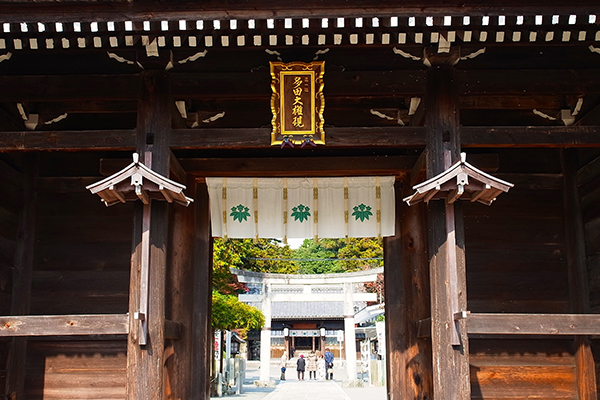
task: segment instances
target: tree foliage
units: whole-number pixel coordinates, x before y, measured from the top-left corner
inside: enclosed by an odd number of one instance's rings
[[[214,329],[229,330],[238,330],[243,337],[249,329],[261,330],[266,320],[261,311],[256,308],[239,301],[236,296],[223,294],[213,289],[212,296],[212,325]]]
[[[379,267],[383,265],[383,259],[377,259],[383,257],[382,239],[374,238],[350,238],[346,239],[321,239],[317,242],[311,239],[306,239],[299,249],[296,250],[295,257],[306,261],[298,261],[299,273],[310,274],[315,274],[349,272],[364,270]],[[322,261],[314,259],[324,259]]]
[[[282,246],[277,240],[271,239],[227,239],[215,238],[213,245],[213,288],[224,294],[242,293],[245,287],[237,282],[236,277],[230,273],[230,267],[258,272],[285,273],[292,274],[298,271],[296,263],[292,261],[286,261],[293,257],[293,251],[288,245]]]

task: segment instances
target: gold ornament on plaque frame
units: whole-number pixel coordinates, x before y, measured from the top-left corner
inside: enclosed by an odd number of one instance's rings
[[[289,63],[275,62],[270,62],[270,67],[272,80],[271,87],[273,92],[271,98],[272,122],[271,145],[291,146],[298,145],[304,146],[308,144],[314,146],[318,144],[325,144],[324,121],[323,114],[325,105],[323,91],[324,60],[310,63],[296,62]]]

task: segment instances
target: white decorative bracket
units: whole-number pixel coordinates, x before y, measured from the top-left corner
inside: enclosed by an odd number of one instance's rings
[[[120,171],[108,177],[103,180],[86,187],[93,194],[98,194],[107,206],[139,199],[145,204],[149,204],[151,200],[165,200],[170,203],[174,202],[182,205],[187,206],[194,200],[186,197],[183,192],[186,186],[171,180],[153,171],[140,162],[138,153],[133,153],[133,162]]]
[[[466,154],[461,152],[461,160],[456,163],[440,174],[420,184],[413,186],[416,191],[414,194],[403,199],[409,206],[423,201],[427,202],[438,199],[446,199],[450,205],[459,199],[473,202],[477,201],[489,206],[496,198],[500,194],[507,191],[514,186],[513,184],[494,177],[478,169],[466,162]]]

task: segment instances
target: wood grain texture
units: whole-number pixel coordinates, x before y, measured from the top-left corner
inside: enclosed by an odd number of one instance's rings
[[[500,313],[496,314],[486,313],[471,313],[467,319],[467,329],[470,334],[499,334],[534,335],[538,334],[553,335],[596,335],[600,334],[600,314],[520,314]]]
[[[212,267],[213,241],[210,231],[210,218],[208,189],[205,183],[195,183],[194,224],[195,229],[194,246],[194,271],[193,298],[194,309],[192,325],[193,349],[192,367],[193,375],[191,398],[202,400],[208,400],[210,396],[210,367],[212,358],[214,338],[211,324],[212,302]]]
[[[454,214],[451,227],[447,220],[445,201],[432,201],[427,205],[428,251],[430,275],[431,309],[431,334],[433,377],[433,394],[436,399],[465,400],[470,398],[469,368],[468,363],[469,354],[467,334],[464,321],[459,323],[458,340],[455,340],[455,327],[453,302],[459,310],[467,310],[463,222],[460,204],[450,205]],[[440,64],[427,69],[427,87],[425,123],[427,130],[427,178],[430,179],[443,171],[458,159],[460,151],[460,138],[458,132],[458,99],[454,69],[449,65]],[[457,342],[461,344],[452,345]]]
[[[170,217],[168,263],[166,286],[166,318],[174,321],[180,325],[180,337],[175,340],[167,341],[166,350],[170,355],[165,359],[166,371],[166,385],[167,399],[184,399],[191,398],[191,393],[195,382],[192,367],[192,363],[195,356],[193,352],[194,346],[193,323],[194,303],[189,299],[193,298],[194,274],[194,203],[187,207],[179,206],[172,207]],[[185,176],[183,182],[188,186],[185,194],[195,199],[195,185],[192,177],[186,181]]]
[[[433,372],[431,362],[431,346],[429,341],[419,339],[416,321],[426,317],[431,314],[429,295],[429,276],[427,254],[425,208],[423,204],[410,207],[400,200],[412,191],[406,179],[396,184],[397,216],[396,236],[384,239],[385,271],[386,322],[387,376],[388,399],[402,399],[407,398],[422,399],[431,398],[433,391]]]
[[[0,336],[46,336],[69,335],[100,335],[127,334],[128,330],[129,318],[127,314],[110,314],[106,315],[98,314],[92,315],[55,315],[35,316],[31,315],[25,316],[8,316],[0,317]]]
[[[27,399],[78,400],[121,400],[125,398],[126,386],[126,344],[125,340],[99,341],[84,340],[82,341],[30,341],[27,360],[26,388],[25,393]]]
[[[163,397],[164,389],[164,368],[165,286],[168,243],[169,209],[166,203],[154,202],[148,207],[150,223],[147,242],[142,240],[142,203],[137,204],[134,220],[134,232],[131,265],[129,314],[133,315],[141,310],[141,302],[144,297],[143,287],[147,287],[148,312],[146,316],[147,332],[146,345],[140,345],[140,320],[130,319],[130,334],[128,338],[127,381],[127,399],[158,399]],[[145,165],[162,175],[168,175],[170,154],[168,133],[171,126],[171,109],[168,77],[164,71],[156,70],[147,70],[140,75],[140,100],[138,104],[137,141],[136,147]],[[143,263],[142,256],[144,244],[148,246],[148,281],[141,284]]]

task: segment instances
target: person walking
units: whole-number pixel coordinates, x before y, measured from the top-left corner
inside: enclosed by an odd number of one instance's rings
[[[281,366],[281,373],[280,380],[284,381],[286,380],[285,375],[287,367],[287,363],[288,359],[287,355],[287,351],[284,351],[283,355],[281,357],[280,368]]]
[[[326,369],[326,373],[325,378],[327,380],[333,380],[333,368],[334,356],[332,352],[331,352],[329,348],[325,349],[324,357]]]
[[[307,370],[309,373],[309,380],[312,379],[316,380],[317,362],[317,356],[314,351],[311,351],[308,356],[307,359]]]
[[[297,368],[298,380],[304,380],[305,369],[306,365],[306,360],[305,360],[303,355],[300,355],[300,356],[297,361]]]

